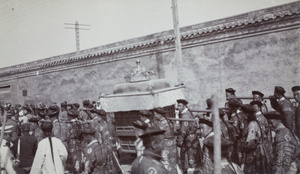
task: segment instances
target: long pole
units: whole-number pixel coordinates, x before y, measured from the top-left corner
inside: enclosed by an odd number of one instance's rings
[[[175,39],[176,37],[175,41],[176,59],[177,66],[178,82],[179,84],[183,83],[183,78],[182,61],[181,43],[181,41],[180,32],[178,18],[177,0],[172,0],[172,5],[173,21],[174,29]]]
[[[220,122],[218,104],[218,99],[216,95],[213,95],[212,98],[213,106],[212,104],[213,122],[214,140],[214,174],[220,174],[221,172],[221,165],[220,167],[221,161],[221,133]]]

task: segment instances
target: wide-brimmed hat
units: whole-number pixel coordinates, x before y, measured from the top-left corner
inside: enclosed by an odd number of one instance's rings
[[[189,102],[184,99],[179,99],[178,98],[177,103],[181,103],[185,105],[189,104],[187,103]]]
[[[165,130],[161,130],[160,128],[156,126],[154,126],[146,128],[144,134],[143,134],[140,136],[139,137],[143,139],[144,138],[157,135],[164,134],[165,132]]]
[[[41,128],[44,132],[48,132],[52,131],[53,125],[51,120],[43,120],[39,121],[41,122]]]

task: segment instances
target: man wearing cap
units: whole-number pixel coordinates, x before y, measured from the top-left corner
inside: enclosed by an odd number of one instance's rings
[[[30,125],[29,123],[25,123],[21,125],[22,131],[22,136],[18,138],[17,142],[14,145],[14,154],[19,160],[20,163],[19,163],[18,167],[22,169],[25,174],[29,174],[31,169],[31,168],[34,158],[37,148],[37,138],[32,135],[29,134],[30,129]]]
[[[225,107],[228,107],[228,99],[231,98],[236,98],[235,92],[237,91],[232,88],[227,88],[226,90],[225,88],[225,92],[226,100]],[[239,99],[238,99],[238,100],[242,101]]]
[[[229,134],[229,139],[228,137],[224,137],[225,139],[230,140],[233,144],[232,149],[228,150],[229,154],[228,158],[233,162],[239,164],[239,165],[242,163],[243,157],[241,150],[241,140],[244,133],[247,127],[247,118],[245,113],[241,111],[241,107],[242,105],[241,100],[240,100],[233,98],[229,98],[228,101],[229,110],[230,118],[229,122],[231,122],[234,128],[234,131],[232,131],[229,124],[223,119],[220,120],[222,120],[221,124],[221,128],[225,125],[226,125],[225,129],[226,130],[222,129],[222,132],[228,132],[227,134]],[[222,134],[226,135],[226,133]]]
[[[162,156],[163,160],[162,161],[166,169],[168,169],[169,172],[172,173],[176,174],[177,172],[177,154],[176,141],[176,137],[174,134],[174,128],[173,123],[166,119],[166,112],[164,108],[159,107],[154,109],[154,125],[158,126],[161,130],[165,130],[166,131],[164,135],[165,135],[165,147],[162,152]]]
[[[67,106],[67,102],[65,101],[61,103],[61,111],[59,115],[59,121],[64,121],[68,120]]]
[[[295,119],[295,115],[294,108],[292,104],[289,99],[287,99],[284,95],[285,91],[286,92],[284,88],[280,86],[275,86],[274,93],[275,98],[278,100],[278,105],[277,110],[283,117],[283,121],[282,123],[288,128],[292,131],[295,131],[295,127],[294,125]]]
[[[85,122],[82,126],[82,130],[83,138],[87,145],[84,149],[82,164],[83,162],[83,171],[84,173],[93,174],[104,174],[108,173],[108,168],[109,170],[108,163],[108,156],[107,158],[108,153],[105,148],[104,149],[95,137],[95,133],[96,131],[89,122]]]
[[[11,146],[12,130],[13,126],[11,125],[7,125],[9,126],[5,126],[4,125],[4,130],[2,125],[1,127],[0,130],[0,133],[4,133],[3,138],[1,143],[0,152],[1,172],[1,173],[14,174],[16,173],[13,167],[14,166],[16,165],[13,155],[11,152],[10,148]]]
[[[196,133],[197,129],[197,125],[196,121],[194,122],[182,121],[180,127],[179,134],[177,137],[177,146],[181,148],[180,154],[181,162],[181,169],[185,172],[186,172],[188,168],[194,168],[200,165],[201,161],[200,141],[199,143],[198,138],[198,137]],[[184,99],[178,99],[177,102],[178,103],[179,117],[183,119],[194,119],[194,118],[187,106],[188,102]]]
[[[266,101],[263,100],[263,98],[264,94],[259,91],[252,91],[253,101],[260,101],[262,104],[261,108],[261,112],[264,114],[268,113],[267,104],[266,106]]]
[[[259,101],[253,101],[251,102],[250,103],[250,104],[253,108],[255,112],[254,113],[254,114],[256,118],[256,119],[260,125],[260,126],[267,136],[269,142],[270,140],[271,142],[271,134],[270,129],[268,123],[266,119],[262,113],[261,111],[262,103]]]
[[[273,154],[274,152],[275,157],[273,161],[272,173],[280,174],[291,173],[299,173],[299,170],[297,172],[297,167],[299,168],[299,161],[300,149],[299,140],[292,131],[285,127],[281,120],[281,116],[276,113],[271,113],[265,115],[269,122],[272,130],[276,133],[274,140],[274,149]]]
[[[263,116],[262,114],[258,114],[256,113],[260,112],[260,108],[261,102],[256,101],[252,101],[250,105],[243,105],[243,109],[248,113],[248,122],[249,122],[248,126],[246,130],[244,143],[243,148],[245,155],[245,166],[244,171],[246,174],[259,173],[270,173],[271,168],[270,164],[272,160],[272,147],[271,142],[269,142],[267,137],[266,132],[262,127],[263,127],[260,122],[262,120],[266,120]],[[258,122],[258,118],[263,118],[259,121]]]
[[[79,119],[85,121],[93,119],[91,117],[91,113],[89,109],[91,109],[89,106],[91,105],[90,100],[85,100],[81,103],[83,103],[83,110],[82,108],[79,112]]]
[[[298,107],[295,110],[295,132],[299,139],[300,135],[300,86],[295,86],[291,88],[293,89],[292,90],[294,94],[294,98],[297,103],[298,103]]]
[[[78,110],[80,106],[78,103],[75,103],[71,104],[66,105],[71,108],[67,108],[68,117],[68,121],[69,120],[75,119],[79,117],[79,110]]]
[[[156,126],[152,126],[154,127],[149,127],[145,130],[144,134],[139,137],[143,140],[144,147],[145,145],[145,150],[142,156],[137,157],[132,164],[131,173],[134,174],[147,174],[151,173],[156,174],[167,174],[168,172],[161,162],[162,157],[161,156],[162,151],[164,147],[164,136],[165,130],[162,130]]]
[[[38,115],[39,119],[43,119],[46,115],[46,105],[45,104],[41,102],[42,103],[38,103],[36,107],[37,113],[37,117]]]
[[[60,110],[59,105],[58,107],[56,102],[55,102],[53,103],[49,106],[49,107],[46,112],[47,116],[49,116],[52,122],[57,119],[58,119],[59,114]]]
[[[33,117],[29,119],[30,129],[29,134],[30,134],[37,138],[37,142],[39,143],[44,137],[42,129],[40,128],[38,124],[39,120],[38,117]]]
[[[199,173],[205,173],[205,174],[209,173],[213,173],[214,168],[211,157],[209,155],[209,151],[207,147],[205,146],[204,145],[204,140],[210,137],[213,137],[214,135],[213,128],[213,124],[211,120],[213,118],[199,118],[199,125],[200,135],[199,133],[200,139],[199,138],[201,147],[200,145],[201,150],[203,153],[201,157],[202,164],[201,164],[200,168],[201,172]]]
[[[64,165],[68,154],[66,149],[64,145],[59,138],[51,137],[51,134],[53,126],[51,120],[47,119],[42,121],[41,128],[43,131],[45,138],[38,143],[38,146],[34,160],[32,165],[31,174],[41,173],[46,174],[63,174],[65,170]]]

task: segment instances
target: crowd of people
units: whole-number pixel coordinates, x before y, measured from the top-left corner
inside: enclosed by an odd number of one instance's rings
[[[1,129],[3,126],[3,138],[1,146],[1,172],[12,173],[30,173],[34,174],[39,173],[51,174],[55,173],[59,174],[66,173],[118,173],[122,172],[118,163],[118,157],[117,144],[115,138],[114,126],[111,121],[107,122],[107,113],[102,109],[98,102],[91,102],[88,100],[83,100],[81,109],[79,103],[68,104],[67,102],[62,102],[59,107],[56,102],[47,107],[42,103],[35,105],[18,105],[14,106],[8,105],[2,107],[1,112]]]
[[[279,85],[274,88],[274,95],[268,97],[272,108],[268,108],[264,99],[264,94],[259,91],[252,91],[253,100],[248,103],[243,103],[241,99],[235,96],[235,90],[231,88],[225,89],[227,101],[224,108],[219,108],[219,113],[221,133],[220,145],[221,147],[221,161],[219,165],[222,174],[233,174],[237,173],[256,174],[273,174],[300,173],[300,146],[298,137],[300,136],[300,86],[296,86],[292,88],[297,105],[293,104],[289,99],[285,97],[285,89]],[[148,111],[140,111],[141,118],[133,123],[136,129],[136,134],[137,138],[136,145],[138,156],[133,163],[131,170],[133,174],[150,173],[214,173],[214,141],[213,118],[215,115],[211,113],[213,103],[211,99],[207,99],[207,109],[202,114],[192,111],[188,108],[188,102],[184,99],[177,99],[177,106],[179,119],[174,119],[180,122],[178,126],[165,117],[166,112],[161,108],[156,108],[152,114]],[[164,146],[162,143],[164,138]]]
[[[8,105],[1,107],[1,147],[1,172],[12,173],[58,173],[122,173],[118,160],[118,152],[119,146],[117,142],[113,121],[107,121],[108,115],[101,107],[100,103],[84,100],[81,108],[79,103],[69,104],[65,102],[61,103],[59,108],[56,102],[47,107],[42,103],[35,105],[18,105],[14,106]],[[271,108],[267,107],[263,94],[259,91],[252,91],[253,101],[246,104],[235,95],[235,90],[231,88],[226,89],[226,100],[225,107],[219,109],[221,136],[220,142],[221,148],[221,173],[244,173],[248,174],[257,173],[267,174],[272,173],[300,173],[300,145],[298,137],[300,137],[300,86],[294,86],[292,89],[297,106],[292,104],[290,100],[284,96],[286,91],[283,87],[275,86],[273,95],[269,97]],[[211,99],[207,99],[207,109],[202,113],[191,111],[188,107],[188,100],[178,98],[176,110],[178,119],[168,119],[166,110],[160,107],[149,110],[141,110],[138,119],[132,123],[136,137],[135,144],[137,155],[131,166],[131,174],[155,173],[159,174],[170,173],[214,173],[214,140],[213,119],[216,115],[211,112],[213,103]]]

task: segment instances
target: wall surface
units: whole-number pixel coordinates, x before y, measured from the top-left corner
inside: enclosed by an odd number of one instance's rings
[[[186,99],[190,101],[190,107],[200,109],[206,107],[205,100],[215,93],[219,98],[221,107],[225,101],[225,88],[234,87],[237,96],[251,96],[251,90],[259,90],[267,96],[273,94],[274,86],[280,85],[286,89],[287,96],[292,96],[291,86],[300,85],[300,2],[293,3],[209,22],[181,28],[182,53],[183,61],[184,92]],[[173,30],[164,32],[85,50],[79,52],[62,55],[10,67],[0,69],[0,87],[9,85],[11,94],[0,95],[0,101],[9,101],[16,104],[22,104],[26,101],[30,103],[43,102],[47,104],[64,101],[81,103],[84,99],[97,100],[101,93],[109,94],[113,92],[113,85],[125,82],[124,76],[129,73],[139,58],[143,67],[157,72],[156,78],[166,78],[174,85],[178,84],[177,63],[176,64]],[[23,96],[22,90],[27,90],[27,96]],[[5,95],[11,97],[3,99]]]

